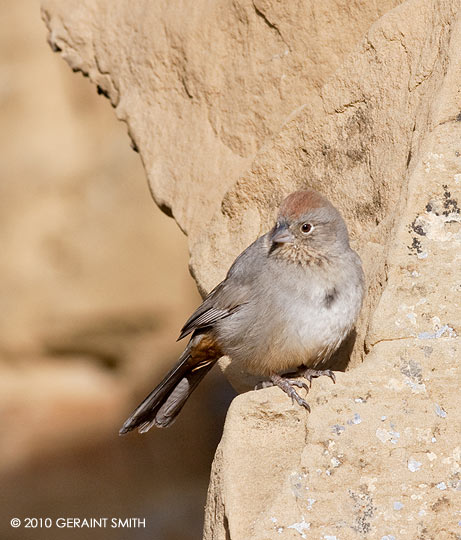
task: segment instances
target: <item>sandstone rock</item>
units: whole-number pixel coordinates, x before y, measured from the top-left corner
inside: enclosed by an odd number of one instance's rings
[[[394,241],[396,221],[406,210],[408,176],[425,134],[433,127],[431,112],[440,97],[441,85],[450,53],[449,46],[453,24],[453,3],[441,3],[435,11],[432,4],[408,2],[389,13],[373,26],[354,52],[322,88],[319,99],[291,116],[280,131],[257,155],[250,169],[226,194],[220,211],[215,214],[210,227],[206,230],[192,255],[192,265],[202,282],[212,283],[218,278],[219,260],[225,259],[227,266],[238,252],[269,227],[280,200],[288,193],[307,184],[326,194],[341,210],[349,226],[354,245],[364,261],[369,289],[358,330],[357,346],[352,361],[352,366],[362,359],[363,341],[371,314],[382,291],[381,286],[385,282],[389,250]],[[413,9],[419,13],[418,18],[407,16]],[[210,276],[210,260],[216,272]]]
[[[360,174],[368,175],[364,147],[372,121],[362,109],[356,112],[350,107],[344,116],[344,132],[339,144],[349,141],[350,147],[344,158],[341,148],[334,148],[337,132],[323,140],[331,125],[315,127],[316,119],[308,117],[300,120],[294,112],[300,106],[323,119],[325,107],[334,108],[334,104],[322,104],[321,87],[373,21],[399,2],[390,0],[375,7],[364,1],[344,4],[336,1],[280,5],[274,2],[250,2],[246,0],[230,6],[223,2],[215,4],[138,3],[135,8],[120,1],[101,4],[97,10],[92,2],[65,2],[46,0],[42,2],[42,15],[49,29],[49,42],[74,69],[82,71],[110,98],[118,118],[127,123],[129,133],[142,158],[153,196],[161,208],[172,214],[189,239],[190,268],[202,293],[211,290],[224,276],[230,264],[240,251],[266,230],[282,197],[280,185],[288,191],[296,184],[319,184],[303,167],[316,167],[314,153],[320,153],[333,171],[321,179],[331,184],[328,195],[341,183],[345,192],[350,184],[359,185]],[[369,226],[366,231],[374,230],[374,220],[368,216],[381,204],[379,197],[387,197],[380,180],[355,202],[356,187],[344,200],[342,192],[333,197],[354,226],[366,213]],[[370,271],[378,281],[383,279],[383,247],[379,231],[370,239],[367,254]],[[310,149],[293,149],[287,127],[274,142],[268,142],[284,123],[298,133],[301,123],[310,127],[303,137]],[[252,385],[243,374],[228,371],[227,375],[237,389],[247,389]],[[366,321],[376,296],[371,294],[364,317]],[[362,350],[365,322],[360,328],[358,350]],[[127,42],[130,46],[120,56],[119,43]],[[379,221],[388,217],[385,209],[377,212]],[[253,176],[246,189],[242,184],[249,174]],[[244,174],[257,152],[256,160],[248,173]],[[349,179],[342,179],[346,167],[350,169]],[[331,89],[332,101],[339,89]],[[272,161],[273,151],[281,157]],[[279,147],[285,141],[290,148]],[[288,180],[295,173],[296,182]],[[232,193],[237,193],[234,206]]]
[[[308,169],[319,169],[318,185],[341,195],[338,200],[360,238],[359,248],[364,256],[368,241],[380,244],[388,275],[382,295],[370,299],[375,304],[366,340],[368,353],[362,366],[340,376],[335,389],[325,381],[316,382],[310,398],[314,411],[300,423],[305,432],[305,444],[300,452],[296,436],[288,460],[282,446],[278,459],[265,458],[265,441],[245,420],[249,417],[264,421],[263,433],[285,413],[276,396],[255,399],[251,394],[238,397],[239,405],[230,410],[225,428],[234,438],[224,436],[213,468],[220,481],[210,485],[205,538],[243,538],[369,538],[456,538],[459,533],[459,498],[460,482],[458,385],[460,348],[459,272],[461,176],[459,99],[461,27],[456,3],[407,2],[374,25],[357,51],[324,87],[324,95],[341,86],[352,104],[339,100],[319,122],[324,134],[347,133],[347,127],[363,106],[362,117],[372,119],[361,143],[365,155],[350,171],[344,166],[343,178],[363,179],[356,191],[354,183],[321,184],[331,161],[320,158],[320,147]],[[228,195],[231,219],[220,218],[231,240],[237,238],[235,219],[242,218],[250,200],[255,208],[259,204],[250,184],[263,166],[271,172],[269,186],[260,188],[259,197],[297,185],[295,151],[306,146],[303,126],[308,125],[315,142],[315,124],[303,118],[304,110],[276,137],[272,147],[255,164],[251,173]],[[253,449],[253,459],[262,467],[283,466],[283,479],[277,474],[279,489],[253,492],[252,505],[237,504],[238,494],[252,485],[251,465],[234,450],[236,440]],[[354,137],[327,143],[338,154],[342,143],[346,157]],[[247,205],[240,213],[238,202],[245,196]],[[217,499],[223,512],[211,514]],[[372,187],[381,197],[373,202]],[[368,201],[370,214],[359,203]],[[398,31],[399,47],[393,39]]]
[[[461,31],[458,0],[408,0],[369,25],[398,2],[372,14],[365,3],[350,4],[349,17],[342,17],[339,3],[327,3],[321,13],[334,15],[316,29],[314,3],[308,17],[300,17],[294,4],[250,3],[181,6],[175,3],[124,7],[120,2],[99,5],[43,0],[43,13],[50,31],[50,42],[75,69],[82,70],[107,93],[140,151],[156,202],[173,215],[189,236],[192,271],[203,292],[221,280],[234,257],[269,226],[282,196],[306,184],[320,190],[338,205],[350,226],[353,242],[363,258],[369,285],[349,372],[340,375],[334,388],[329,381],[315,381],[311,394],[312,415],[296,410],[277,388],[241,395],[232,404],[212,471],[204,535],[205,539],[290,538],[354,539],[359,538],[456,538],[459,519],[456,498],[459,488],[459,405],[457,395],[460,320],[459,277],[461,159],[459,109]],[[343,39],[322,41],[320,35],[332,36],[341,30]],[[313,63],[304,61],[313,49],[320,52]]]
[[[220,209],[223,195],[248,167],[254,155],[279,128],[294,109],[317,99],[321,86],[355,45],[372,22],[399,2],[394,0],[371,4],[366,1],[343,2],[336,0],[280,3],[271,1],[205,2],[181,3],[168,0],[153,3],[146,0],[129,5],[121,0],[102,2],[66,0],[43,0],[42,6],[43,17],[50,31],[49,40],[73,69],[83,71],[111,100],[118,118],[126,122],[135,146],[140,152],[155,201],[167,212],[171,212],[180,226],[188,235],[192,256],[201,246],[200,234],[207,230],[211,216]],[[206,262],[202,256],[198,264],[192,257],[192,268],[202,291],[211,289],[226,273],[229,254],[225,252],[222,260],[216,261],[217,252]],[[254,233],[257,226],[248,215]]]
[[[456,398],[460,376],[458,340],[444,338],[427,341],[418,339],[382,343],[376,346],[365,362],[351,372],[339,374],[335,386],[328,380],[316,380],[310,393],[311,415],[293,406],[276,387],[238,396],[230,407],[223,436],[214,460],[206,512],[204,538],[216,540],[226,539],[335,538],[343,540],[395,538],[455,538],[459,528],[459,492],[461,488],[461,461],[459,403]]]

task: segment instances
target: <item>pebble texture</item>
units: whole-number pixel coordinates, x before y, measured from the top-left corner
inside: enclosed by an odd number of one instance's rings
[[[43,16],[50,30],[50,42],[74,68],[85,72],[108,95],[141,154],[155,200],[176,219],[189,238],[192,271],[202,291],[210,290],[223,276],[235,256],[270,225],[282,196],[306,184],[326,194],[342,211],[365,266],[369,288],[352,356],[351,370],[339,375],[336,387],[328,380],[316,380],[310,393],[311,415],[294,407],[276,387],[240,395],[231,406],[213,467],[206,511],[204,539],[320,538],[324,540],[374,539],[387,540],[457,538],[461,537],[461,480],[459,379],[461,192],[460,2],[456,0],[381,2],[379,10],[368,2],[282,3],[272,2],[194,3],[187,6],[174,2],[126,6],[120,1],[98,3],[43,0]]]

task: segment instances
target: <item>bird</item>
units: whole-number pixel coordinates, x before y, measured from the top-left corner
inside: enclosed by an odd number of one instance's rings
[[[302,407],[310,411],[309,405],[295,388],[304,388],[308,392],[314,377],[327,376],[335,382],[334,371],[325,368],[330,358],[353,329],[362,306],[365,286],[365,280],[360,257],[351,247],[346,223],[337,209],[328,199],[313,189],[303,189],[290,194],[281,203],[274,227],[257,239],[239,255],[231,266],[224,280],[211,291],[181,329],[178,340],[191,335],[188,343],[175,366],[133,412],[119,430],[122,435],[136,428],[143,434],[154,426],[162,428],[171,425],[198,384],[222,356],[229,356],[231,362],[242,371],[266,380],[264,384],[277,386]]]

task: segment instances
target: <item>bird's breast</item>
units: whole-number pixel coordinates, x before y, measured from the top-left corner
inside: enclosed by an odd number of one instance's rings
[[[299,279],[299,276],[282,275],[263,289],[256,291],[251,301],[238,311],[224,321],[220,330],[222,349],[231,357],[231,361],[240,364],[243,370],[256,375],[268,375],[272,373],[295,369],[300,365],[314,366],[320,363],[334,352],[352,328],[360,308],[361,297],[356,302],[354,286],[330,281],[310,279]]]

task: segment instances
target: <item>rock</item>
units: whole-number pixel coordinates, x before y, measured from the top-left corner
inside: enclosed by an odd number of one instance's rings
[[[166,3],[126,5],[122,1],[103,5],[97,11],[91,1],[79,2],[77,10],[72,2],[43,0],[42,15],[50,31],[49,41],[75,71],[81,70],[109,97],[118,118],[127,123],[130,136],[143,161],[153,196],[159,206],[174,217],[179,225],[188,235],[191,271],[201,292],[207,292],[223,279],[232,261],[243,249],[268,228],[284,192],[305,183],[318,184],[303,167],[314,167],[319,155],[327,164],[327,180],[334,174],[335,180],[326,192],[331,195],[338,184],[343,183],[343,191],[332,197],[352,223],[354,236],[358,235],[354,225],[365,216],[368,222],[366,258],[373,281],[383,281],[384,256],[380,229],[374,233],[375,221],[371,213],[377,211],[379,220],[386,218],[386,209],[378,210],[380,196],[385,197],[386,180],[381,179],[355,202],[360,175],[369,178],[364,149],[373,121],[363,109],[348,108],[341,129],[345,130],[338,144],[350,143],[346,157],[342,157],[342,147],[334,148],[337,134],[334,130],[324,145],[324,139],[333,123],[320,127],[335,105],[322,102],[322,86],[373,21],[399,2],[391,1],[380,3],[380,9],[371,8],[368,2],[348,3],[348,14],[344,17],[344,5],[333,2],[283,6],[276,3],[242,1],[230,10],[225,2],[212,5]],[[366,323],[380,286],[369,296],[352,363],[360,362]],[[235,388],[247,389],[253,384],[244,375],[227,371],[225,362],[220,364]],[[310,128],[302,136],[312,148],[300,150],[297,136],[306,124]],[[118,53],[122,42],[130,43],[126,53]],[[342,88],[331,88],[330,102]],[[351,184],[356,186],[347,197],[342,196]],[[343,179],[345,167],[350,169],[349,178]],[[281,134],[272,140],[283,124]],[[280,157],[273,161],[273,151]]]
[[[417,339],[379,343],[361,366],[345,374],[339,373],[335,387],[328,379],[316,379],[308,397],[312,410],[310,414],[292,405],[279,389],[271,388],[243,394],[236,398],[229,410],[223,436],[214,460],[205,518],[204,539],[223,539],[333,538],[348,540],[366,538],[418,538],[422,533],[428,538],[454,538],[459,528],[459,504],[461,448],[458,434],[461,426],[456,395],[460,378],[459,349],[454,338],[439,338],[427,342]]]
[[[224,432],[214,460],[207,502],[204,533],[204,538],[252,538],[252,528],[247,525],[255,521],[261,512],[267,510],[278,495],[285,478],[287,470],[293,470],[299,466],[299,456],[303,451],[306,434],[304,413],[301,408],[294,408],[278,389],[270,388],[261,391],[249,392],[235,398],[228,412]],[[258,437],[258,433],[264,433],[264,438]]]
[[[363,360],[363,344],[369,321],[381,294],[389,262],[389,250],[395,241],[395,228],[406,209],[408,176],[434,122],[448,121],[455,113],[440,106],[438,113],[433,109],[442,96],[441,81],[450,79],[445,73],[450,51],[454,3],[442,3],[434,13],[430,3],[418,2],[418,17],[406,15],[414,9],[412,2],[407,2],[386,15],[371,28],[366,37],[322,89],[318,100],[292,115],[278,134],[259,152],[250,168],[227,193],[223,201],[221,211],[217,212],[192,254],[192,265],[201,282],[212,283],[218,278],[219,262],[223,260],[229,265],[237,253],[270,226],[279,203],[287,193],[306,185],[311,186],[326,194],[342,212],[350,229],[353,244],[362,257],[369,286],[351,364],[356,365]],[[217,270],[210,276],[210,267]],[[430,118],[435,112],[439,118]]]
[[[460,471],[458,386],[460,345],[459,275],[461,176],[460,68],[461,30],[458,0],[415,0],[383,5],[381,13],[371,12],[366,3],[353,3],[346,18],[337,3],[302,5],[308,15],[301,17],[298,5],[267,2],[183,6],[159,3],[147,10],[144,3],[128,7],[118,1],[96,7],[88,0],[72,10],[73,1],[43,0],[43,14],[50,31],[50,42],[76,70],[82,70],[107,93],[143,158],[154,198],[164,210],[171,213],[189,237],[191,268],[201,290],[208,291],[220,280],[236,255],[270,226],[279,203],[288,192],[308,184],[326,194],[342,211],[364,263],[369,287],[348,372],[339,375],[336,387],[326,380],[315,381],[310,397],[312,415],[296,409],[277,388],[241,395],[233,402],[213,467],[206,513],[204,539],[321,538],[325,540],[455,537],[459,529],[456,500]]]
[[[310,396],[313,413],[305,418],[298,430],[307,434],[301,452],[296,437],[288,460],[283,445],[278,456],[265,458],[264,437],[255,429],[247,431],[245,418],[249,416],[274,425],[282,413],[278,398],[256,401],[248,394],[239,397],[239,406],[229,411],[225,431],[233,432],[233,441],[224,436],[214,466],[221,480],[210,485],[205,531],[205,539],[234,538],[335,538],[343,540],[362,538],[455,538],[459,530],[460,450],[458,433],[460,429],[458,394],[460,343],[459,277],[461,170],[459,71],[461,28],[457,3],[434,4],[422,1],[405,3],[376,22],[359,48],[324,87],[324,96],[330,96],[333,88],[342,88],[351,105],[340,99],[318,120],[322,135],[316,144],[316,124],[307,108],[291,120],[262,155],[256,159],[251,172],[227,196],[228,214],[216,218],[222,236],[234,243],[248,207],[262,208],[261,198],[297,186],[296,149],[314,145],[309,168],[321,187],[341,204],[366,262],[367,240],[386,267],[383,293],[374,283],[364,317],[371,320],[366,334],[366,355],[363,364],[338,377],[338,385],[332,389],[328,381],[316,381]],[[261,447],[255,458],[261,468],[283,467],[284,474],[270,494],[253,492],[252,504],[239,504],[237,494],[255,481],[247,460],[234,451],[235,441],[247,448]],[[343,180],[327,169],[332,159],[321,160],[321,140],[337,155],[348,155],[354,136],[340,138],[358,115],[362,119],[358,139],[365,155],[349,170],[344,156]],[[268,181],[267,188],[254,180],[263,170]],[[216,500],[222,511],[212,515]],[[302,129],[308,124],[311,138]],[[368,265],[368,279],[374,281]],[[245,197],[246,206],[237,204]]]
[[[75,70],[80,70],[92,80],[110,100],[118,118],[126,122],[131,137],[142,158],[153,195],[158,205],[173,216],[188,236],[192,259],[192,270],[202,291],[209,290],[225,275],[230,255],[225,252],[221,261],[215,252],[206,263],[202,254],[198,263],[194,252],[203,250],[201,235],[208,229],[209,221],[215,212],[219,212],[224,194],[248,168],[253,157],[280,128],[292,111],[308,102],[318,103],[320,88],[354,46],[372,22],[399,2],[395,0],[380,2],[379,7],[364,0],[344,3],[336,1],[295,3],[242,0],[231,5],[224,1],[183,3],[169,0],[152,3],[145,0],[129,5],[120,0],[100,2],[97,8],[92,0],[78,1],[42,0],[42,15],[49,29],[49,42]],[[248,214],[247,221],[251,226],[246,236],[258,232],[258,223]]]

